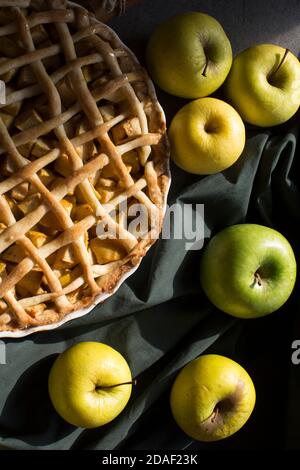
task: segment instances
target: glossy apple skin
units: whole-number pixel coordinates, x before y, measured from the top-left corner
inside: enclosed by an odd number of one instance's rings
[[[300,105],[300,64],[298,58],[289,51],[284,61],[276,73],[272,77],[272,71],[274,72],[279,64],[285,53],[286,49],[276,45],[268,44],[262,44],[246,49],[234,58],[231,70],[224,85],[225,93],[229,101],[235,108],[246,122],[255,125],[263,127],[274,126],[285,122],[295,114]]]
[[[147,65],[151,76],[157,85],[170,94],[186,98],[197,98],[209,95],[222,85],[230,69],[232,62],[232,52],[230,43],[220,23],[210,16],[199,12],[188,12],[171,17],[159,25],[152,34],[148,43],[146,54]],[[209,60],[205,76],[202,75],[206,62],[206,56]]]
[[[245,127],[241,118],[233,107],[221,100],[209,97],[195,100],[182,107],[174,117],[170,125],[169,132],[169,136],[171,147],[171,156],[173,160],[179,167],[188,172],[203,175],[211,174],[219,172],[231,166],[240,157],[245,145]]]
[[[254,224],[240,224],[226,228],[211,239],[204,251],[201,261],[200,274],[202,288],[212,303],[221,310],[236,317],[245,318],[254,318],[269,314],[280,308],[290,296],[296,280],[296,260],[292,249],[288,241],[278,232],[270,228]],[[260,274],[260,285],[254,273]]]
[[[170,401],[172,413],[176,422],[185,433],[194,439],[201,441],[215,441],[228,437],[236,432],[243,426],[250,416],[254,408],[256,397],[255,388],[249,375],[238,363],[224,356],[209,354],[200,357],[192,361],[183,368],[177,377],[171,390]],[[222,416],[219,422],[207,423],[217,406],[235,395],[233,406],[229,409],[219,406]]]
[[[96,390],[96,387],[105,387],[131,381],[131,374],[128,364],[121,354],[106,344],[94,342],[81,342],[71,347],[58,356],[53,365],[49,375],[48,387],[51,400],[57,412],[68,422],[76,426],[84,428],[92,428],[101,426],[111,421],[119,415],[126,405],[131,395],[132,385],[120,385],[116,387]]]

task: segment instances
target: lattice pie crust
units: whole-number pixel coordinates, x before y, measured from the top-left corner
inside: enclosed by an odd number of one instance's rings
[[[0,78],[6,87],[6,103],[0,108],[0,331],[15,331],[58,322],[70,312],[90,305],[99,294],[112,291],[123,275],[139,263],[149,247],[159,235],[169,182],[168,147],[165,135],[165,121],[149,78],[130,51],[124,46],[113,31],[98,21],[83,8],[71,2],[56,0],[50,1],[8,0],[0,2]],[[129,208],[135,202],[146,208],[149,215],[149,228],[142,236],[128,230],[128,213],[118,209],[124,200]],[[100,239],[97,235],[96,228],[101,223],[105,232]]]

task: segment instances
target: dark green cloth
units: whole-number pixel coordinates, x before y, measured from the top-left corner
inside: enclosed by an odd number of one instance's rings
[[[299,416],[300,368],[291,364],[291,344],[294,339],[300,339],[298,282],[291,298],[280,311],[261,319],[249,321],[237,320],[216,310],[202,294],[199,284],[199,263],[201,251],[185,251],[184,240],[160,240],[148,253],[139,270],[123,284],[116,294],[85,317],[68,323],[55,331],[33,335],[22,340],[7,340],[7,365],[0,365],[0,442],[7,448],[20,449],[182,449],[187,447],[191,449],[236,449],[300,447]],[[299,144],[297,148],[297,117],[292,122],[275,130],[247,129],[247,143],[243,155],[231,169],[216,175],[203,178],[187,175],[172,166],[173,178],[169,202],[205,203],[205,234],[207,238],[226,226],[247,221],[269,225],[281,231],[290,241],[298,258],[300,181],[299,176]],[[176,425],[172,418],[168,400],[171,385],[178,371],[188,362],[203,352],[225,354],[244,366],[253,378],[257,393],[257,403],[252,417],[242,430],[230,439],[210,445],[192,442]],[[47,377],[56,355],[76,342],[93,340],[105,342],[120,351],[126,358],[138,383],[124,412],[112,424],[93,430],[81,430],[67,424],[54,412],[47,393]],[[184,103],[160,93],[160,98],[170,117]],[[130,18],[140,15],[139,21],[147,23],[147,16],[142,15],[141,7],[137,7]],[[117,19],[116,27],[126,19]]]

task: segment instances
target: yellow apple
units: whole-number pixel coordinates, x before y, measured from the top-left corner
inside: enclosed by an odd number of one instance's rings
[[[154,81],[163,89],[169,93],[186,98],[197,98],[209,95],[222,85],[230,69],[232,62],[232,52],[229,40],[219,22],[212,17],[200,12],[186,12],[172,17],[157,26],[150,38],[146,53],[148,69]]]
[[[235,57],[233,63],[232,68],[226,80],[224,88],[228,98],[232,104],[244,120],[254,125],[265,127],[281,124],[291,118],[296,112],[300,105],[300,63],[296,56],[290,51],[279,46],[271,44],[261,44],[246,49]]]
[[[228,104],[218,99],[208,97],[192,101],[179,110],[172,121],[169,130],[169,136],[171,147],[171,156],[173,160],[179,167],[188,172],[203,175],[217,173],[231,166],[240,157],[245,145],[245,128],[242,120],[238,113]]]
[[[68,422],[78,427],[91,428],[101,426],[111,421],[119,415],[126,405],[130,397],[132,388],[132,377],[128,364],[121,354],[106,344],[94,342],[81,342],[71,347],[57,357],[50,372],[48,385],[51,400],[58,414]]]
[[[175,380],[171,391],[170,402],[172,413],[176,422],[184,432],[195,440],[204,441],[216,441],[227,437],[235,433],[245,424],[252,412],[255,404],[255,388],[249,375],[238,363],[224,356],[209,354],[200,357],[192,361],[183,368]]]

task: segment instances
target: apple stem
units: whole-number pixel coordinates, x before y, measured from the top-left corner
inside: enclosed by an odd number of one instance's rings
[[[258,272],[256,272],[254,276],[255,278],[255,280],[259,286],[262,286],[262,280]]]
[[[287,54],[291,51],[287,48],[286,47],[284,54],[275,70],[275,71],[272,72],[272,75],[275,75],[278,71],[284,62],[287,56]]]
[[[117,384],[106,386],[98,386],[97,385],[96,390],[99,389],[99,390],[106,389],[114,388],[115,387],[125,385],[135,385],[137,384],[137,380],[135,378],[134,380]]]
[[[206,73],[208,65],[208,60],[206,56],[206,60],[204,68],[202,74],[202,76],[206,77]]]
[[[216,407],[213,412],[210,418],[211,422],[212,423],[213,423],[218,419],[219,409],[220,408]]]

